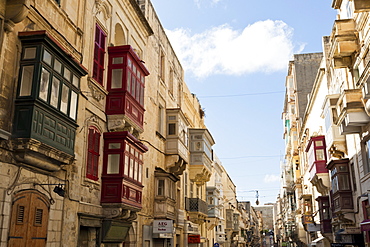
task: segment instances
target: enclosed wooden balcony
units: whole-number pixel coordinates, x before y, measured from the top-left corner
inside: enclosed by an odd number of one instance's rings
[[[355,8],[355,12],[366,12],[370,11],[370,2],[367,0],[353,0]]]
[[[346,134],[361,133],[361,127],[369,123],[370,119],[365,110],[362,101],[362,93],[361,89],[354,89],[350,90],[344,90],[339,98],[336,106],[338,117],[337,125],[340,125],[341,134]]]
[[[334,68],[343,68],[352,66],[352,56],[359,48],[358,40],[356,34],[356,22],[352,19],[341,19],[339,20],[335,20],[332,33],[330,38],[331,44],[330,55],[334,60]]]
[[[189,161],[188,134],[188,128],[189,124],[181,109],[179,108],[166,109],[166,121],[167,125],[166,140],[165,153],[166,151],[166,168],[176,175],[181,175]]]
[[[139,133],[143,132],[144,111],[144,97],[145,77],[149,75],[149,72],[131,46],[127,45],[123,46],[114,46],[108,48],[109,57],[108,70],[108,80],[107,85],[108,93],[106,107],[106,113],[108,117],[108,126],[109,130],[118,131],[129,131],[132,133]]]
[[[336,124],[338,121],[338,115],[336,107],[340,94],[334,94],[332,95],[327,95],[323,107],[323,114],[322,114],[325,119],[325,123],[326,131],[325,139],[328,156],[329,161],[332,157],[337,158],[343,158],[347,150],[345,136],[341,134],[340,127]]]
[[[102,180],[101,201],[102,207],[114,207],[128,209],[134,211],[139,211],[142,206],[142,191],[143,187],[142,183],[143,165],[143,154],[149,149],[132,135],[128,131],[123,132],[110,132],[104,133],[104,148],[103,165]]]
[[[333,206],[332,210],[334,213],[353,212],[354,207],[351,184],[350,181],[350,174],[349,159],[341,159],[339,160],[334,160],[330,161],[327,167],[330,171],[332,184],[331,182],[331,202]]]
[[[190,162],[189,167],[190,175],[190,179],[195,182],[199,184],[203,184],[209,181],[211,175],[212,163],[212,147],[215,143],[211,135],[207,129],[189,129],[190,141]]]

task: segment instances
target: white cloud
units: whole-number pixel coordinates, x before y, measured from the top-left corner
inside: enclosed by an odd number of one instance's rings
[[[213,28],[202,33],[192,35],[190,30],[181,29],[169,30],[165,30],[185,70],[192,73],[197,77],[201,78],[215,74],[238,75],[259,72],[274,72],[286,69],[289,60],[294,53],[294,46],[292,42],[293,29],[282,21],[265,20],[254,23],[246,27],[241,31],[234,30],[228,25],[223,25]]]
[[[266,174],[264,178],[264,182],[267,183],[279,182],[280,181],[280,177],[279,175],[267,174]]]
[[[222,0],[194,0],[194,3],[198,6],[196,7],[201,8],[201,3],[203,3],[207,4],[208,1],[211,5],[216,5],[217,3],[221,1]]]

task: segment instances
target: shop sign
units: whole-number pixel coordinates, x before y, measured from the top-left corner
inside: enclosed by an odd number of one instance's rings
[[[308,223],[307,226],[307,231],[310,232],[316,232],[321,230],[320,228],[320,224]]]
[[[345,230],[346,234],[361,234],[361,230],[360,227],[346,227]]]
[[[361,231],[370,231],[370,220],[366,219],[368,220],[365,220],[360,223]]]
[[[153,233],[173,233],[173,221],[171,220],[154,220],[153,223]]]
[[[188,235],[188,242],[189,244],[200,243],[200,235]]]

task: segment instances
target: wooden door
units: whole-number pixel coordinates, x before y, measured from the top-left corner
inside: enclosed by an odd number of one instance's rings
[[[15,197],[12,207],[8,247],[24,247],[28,246],[37,247],[45,247],[47,238],[47,228],[49,213],[49,209],[50,203],[46,197],[37,191],[33,190],[29,190],[18,193]]]

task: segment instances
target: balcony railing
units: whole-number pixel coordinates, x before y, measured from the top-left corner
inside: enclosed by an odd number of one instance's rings
[[[198,198],[185,198],[185,209],[189,212],[199,212],[205,214],[207,214],[208,208],[207,203],[204,201]]]

